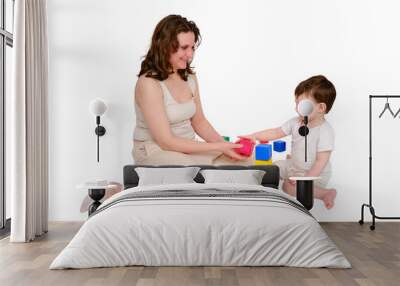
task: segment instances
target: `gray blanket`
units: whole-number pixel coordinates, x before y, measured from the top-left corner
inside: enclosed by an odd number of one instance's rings
[[[99,208],[85,223],[69,244],[51,264],[50,269],[126,266],[131,265],[162,266],[280,266],[350,268],[350,264],[341,252],[326,234],[315,219],[293,198],[277,190],[260,186],[221,184],[182,184],[178,185],[136,187],[115,195],[104,202]]]

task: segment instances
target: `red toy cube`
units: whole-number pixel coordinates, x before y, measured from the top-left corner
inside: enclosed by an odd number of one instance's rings
[[[236,148],[235,150],[238,154],[249,157],[250,156],[252,155],[253,149],[255,144],[252,140],[244,138],[242,138],[238,140],[234,143],[241,144],[242,144],[242,147],[240,148]]]

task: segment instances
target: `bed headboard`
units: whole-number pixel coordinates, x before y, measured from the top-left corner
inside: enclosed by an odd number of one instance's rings
[[[267,171],[262,180],[262,185],[267,187],[278,188],[279,184],[279,167],[275,165],[263,165],[245,166],[227,165],[223,166],[201,165],[190,165],[192,166],[196,166],[202,169],[210,169],[233,170],[243,170],[254,169]],[[162,165],[158,166],[146,165],[125,165],[123,171],[124,189],[135,187],[138,185],[139,178],[135,170],[136,167],[143,167],[154,168],[161,167],[165,168],[170,167],[186,167],[181,165]],[[194,180],[198,183],[204,183],[204,179],[200,173],[198,173]]]

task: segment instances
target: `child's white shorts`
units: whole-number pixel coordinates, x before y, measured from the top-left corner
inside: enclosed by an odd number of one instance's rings
[[[284,180],[290,178],[288,177],[297,176],[305,176],[306,171],[295,168],[292,163],[291,159],[285,159],[287,160],[283,160],[275,161],[273,164],[278,166],[280,170],[280,178]],[[314,181],[314,186],[325,188],[331,176],[331,172],[323,172],[318,176],[322,178]]]

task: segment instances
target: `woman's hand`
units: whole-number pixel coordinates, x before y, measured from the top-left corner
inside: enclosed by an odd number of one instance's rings
[[[239,160],[239,161],[248,159],[247,158],[247,157],[242,156],[235,151],[234,149],[236,148],[240,148],[244,145],[228,142],[219,142],[215,144],[217,144],[217,148],[219,152],[220,151],[225,155],[230,158],[234,160]]]

